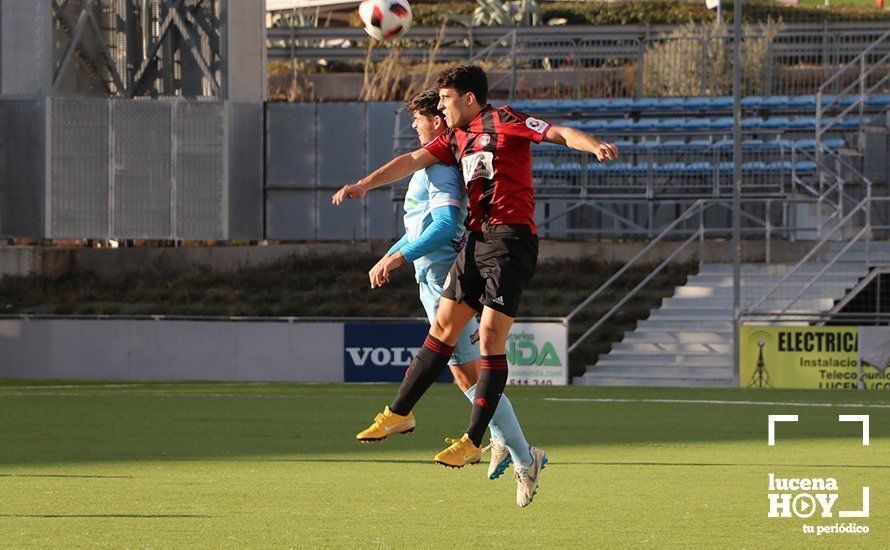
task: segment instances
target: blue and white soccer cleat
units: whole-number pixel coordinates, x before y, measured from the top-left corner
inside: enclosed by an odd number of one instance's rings
[[[491,437],[488,448],[491,452],[489,466],[487,474],[489,480],[496,479],[501,476],[512,463],[512,458],[506,445],[498,439]]]

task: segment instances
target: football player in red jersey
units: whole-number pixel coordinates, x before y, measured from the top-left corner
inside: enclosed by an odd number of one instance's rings
[[[551,124],[504,107],[495,108],[487,104],[488,87],[486,73],[477,66],[457,66],[439,74],[436,85],[448,130],[434,141],[410,153],[399,156],[356,183],[344,186],[331,199],[337,205],[345,199],[362,198],[367,191],[398,180],[439,161],[460,166],[469,195],[468,242],[453,264],[445,284],[436,317],[421,350],[412,362],[384,421],[403,422],[423,394],[446,367],[458,337],[466,323],[479,312],[481,316],[479,332],[482,364],[471,420],[465,435],[436,456],[435,462],[457,468],[480,460],[482,438],[507,382],[506,341],[517,312],[522,292],[535,272],[539,242],[534,221],[534,191],[532,185],[530,144],[547,141],[594,154],[600,162],[618,158],[617,148],[576,129]],[[532,465],[516,465],[516,480],[529,502],[537,489],[537,477],[546,458],[542,450],[532,448]]]

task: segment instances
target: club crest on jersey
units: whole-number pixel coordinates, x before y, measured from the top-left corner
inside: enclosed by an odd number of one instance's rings
[[[532,117],[528,117],[525,121],[526,126],[533,131],[539,134],[543,134],[546,124],[545,122],[539,119]]]
[[[488,134],[481,134],[478,139],[478,144],[480,147],[484,147],[488,146],[491,140],[490,135]]]
[[[451,246],[455,252],[461,252],[466,245],[467,241],[467,232],[465,231],[460,239],[455,239],[451,240]]]

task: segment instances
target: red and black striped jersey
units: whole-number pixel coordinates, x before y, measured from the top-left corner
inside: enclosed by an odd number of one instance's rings
[[[459,165],[468,191],[469,205],[468,228],[473,231],[480,231],[484,222],[494,225],[504,224],[527,225],[536,233],[534,221],[534,193],[532,185],[530,142],[540,143],[551,125],[547,122],[515,111],[507,106],[495,108],[488,105],[465,127],[449,129],[424,147],[429,152],[444,163]]]

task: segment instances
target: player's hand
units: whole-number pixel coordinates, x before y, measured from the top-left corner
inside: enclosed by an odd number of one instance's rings
[[[366,187],[359,182],[353,184],[345,185],[332,196],[332,204],[338,205],[347,199],[355,199],[364,197],[366,193]]]
[[[377,285],[376,283],[379,271],[380,271],[385,260],[390,256],[387,252],[371,269],[368,273],[370,285],[373,290]]]
[[[593,151],[592,151],[600,162],[617,159],[619,155],[617,147],[613,143],[598,142]]]
[[[377,287],[381,287],[389,282],[391,272],[405,264],[405,259],[401,252],[396,252],[396,254],[389,256],[379,264],[379,268],[375,274],[372,281],[372,288]]]

